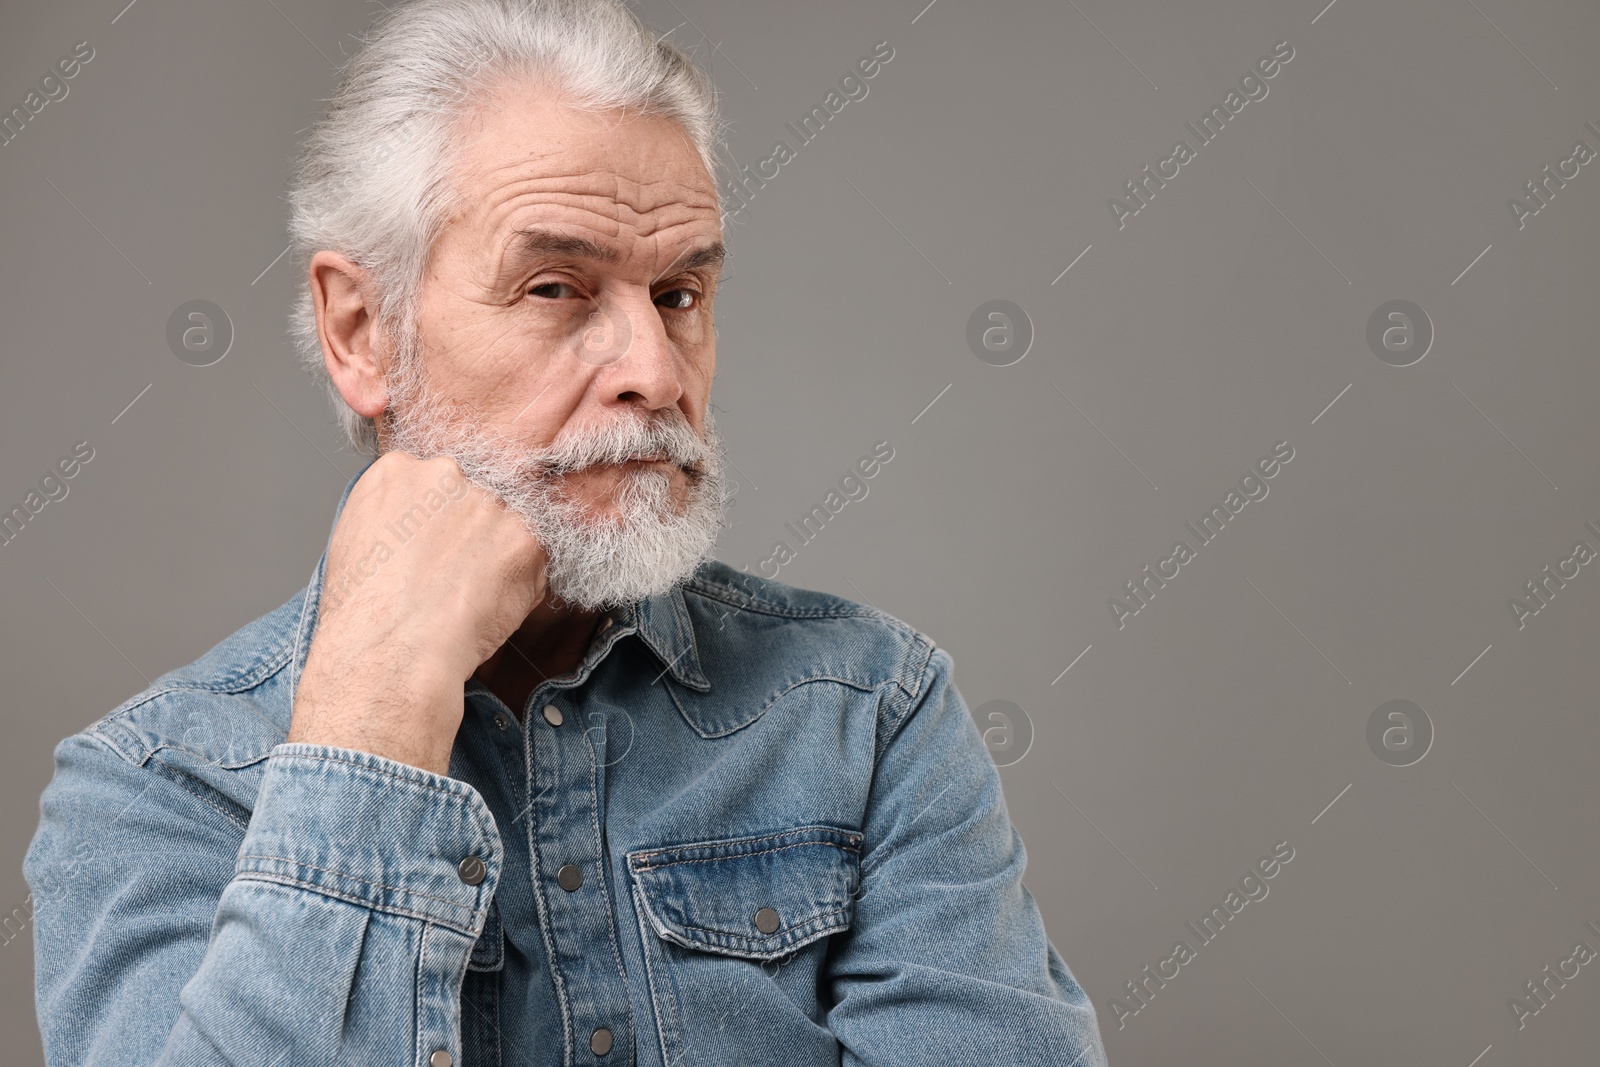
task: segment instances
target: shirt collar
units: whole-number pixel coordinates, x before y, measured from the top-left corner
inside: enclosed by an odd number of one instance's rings
[[[667,592],[650,598],[625,604],[607,613],[622,632],[632,628],[669,673],[683,685],[704,692],[712,688],[701,667],[694,632],[680,583]],[[326,545],[307,588],[296,635],[293,659],[292,690],[297,690],[315,629],[327,565]],[[355,484],[377,459],[371,456],[347,483],[338,502],[329,535],[330,544],[333,529]]]

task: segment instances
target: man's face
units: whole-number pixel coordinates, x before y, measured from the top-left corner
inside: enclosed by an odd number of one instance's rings
[[[466,120],[454,177],[464,205],[435,242],[424,279],[415,334],[396,339],[387,410],[379,426],[385,449],[455,457],[469,476],[521,513],[550,556],[550,589],[556,597],[595,611],[660,592],[685,577],[711,549],[725,503],[720,453],[708,405],[715,358],[712,306],[722,253],[720,216],[712,180],[683,130],[667,119],[572,111],[537,85],[508,83]]]

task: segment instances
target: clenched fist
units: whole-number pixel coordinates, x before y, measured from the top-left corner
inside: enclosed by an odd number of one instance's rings
[[[317,625],[297,691],[287,740],[358,749],[445,775],[464,711],[463,684],[516,630],[545,596],[545,551],[521,521],[492,494],[468,482],[453,458],[420,459],[400,451],[383,454],[362,474],[345,502],[331,539]]]

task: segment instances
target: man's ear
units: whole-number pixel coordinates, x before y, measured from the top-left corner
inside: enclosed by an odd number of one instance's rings
[[[328,375],[349,407],[364,417],[377,418],[385,411],[388,399],[384,376],[387,356],[376,330],[376,314],[368,273],[351,260],[329,249],[316,252],[309,265],[309,285],[313,300],[318,333]]]

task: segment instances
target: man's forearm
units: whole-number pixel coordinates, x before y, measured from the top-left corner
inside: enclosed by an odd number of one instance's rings
[[[91,745],[65,756],[45,800],[45,820],[28,856],[28,879],[43,891],[58,860],[87,839],[98,861],[37,909],[36,944],[41,958],[59,962],[41,971],[37,1000],[50,1067],[324,1063],[428,1065],[441,1049],[459,1064],[460,988],[467,961],[484,923],[502,863],[500,836],[482,799],[470,785],[363,752],[302,743],[274,747],[231,874],[216,897],[217,833],[225,832],[221,815],[204,827],[184,813],[205,786],[183,789],[153,769],[134,766]],[[220,800],[199,803],[220,812]]]

